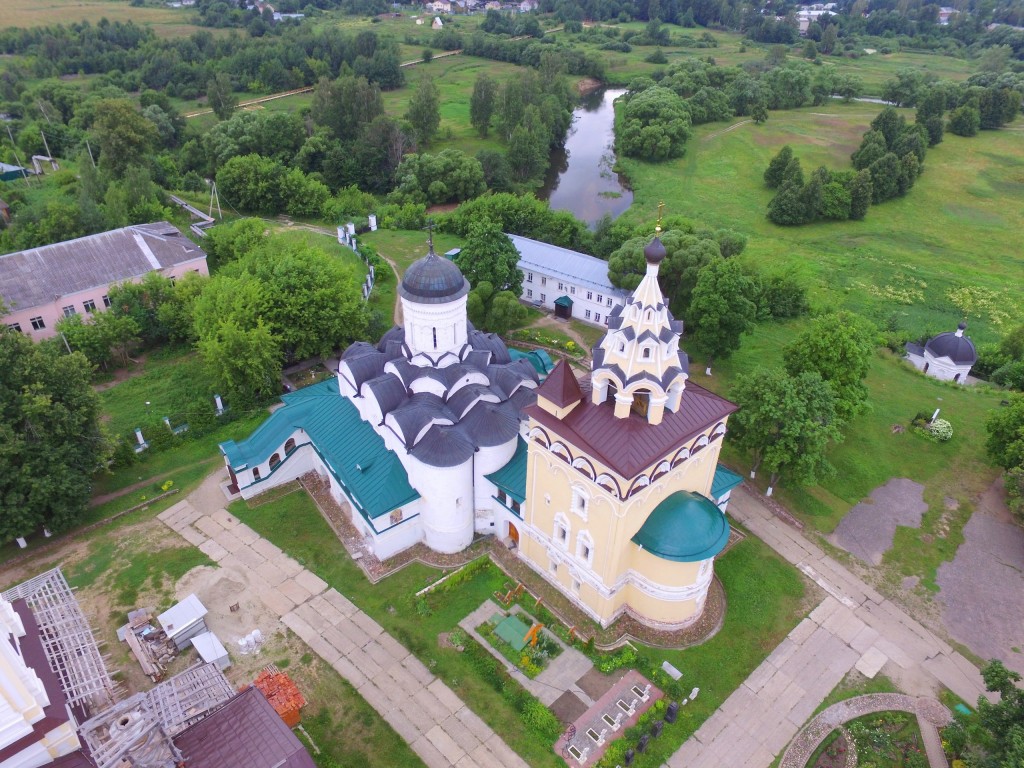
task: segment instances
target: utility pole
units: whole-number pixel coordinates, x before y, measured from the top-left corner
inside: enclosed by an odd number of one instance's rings
[[[93,168],[96,169],[96,165],[92,151],[88,139],[86,139],[86,143],[89,156],[92,163]]]

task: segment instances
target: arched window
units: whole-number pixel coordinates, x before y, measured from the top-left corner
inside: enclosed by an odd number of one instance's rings
[[[254,481],[258,481],[260,479],[260,475],[259,468],[257,467],[253,469],[253,477]]]
[[[294,438],[289,438],[286,442],[284,446],[285,453],[288,454],[292,452],[296,448],[296,444]]]
[[[592,565],[594,554],[594,542],[588,531],[581,531],[577,538],[576,549],[576,554],[577,558],[589,567]]]
[[[432,327],[433,344],[433,348],[436,349],[438,348],[437,334],[437,330],[435,326],[433,329]]]
[[[651,357],[651,348],[649,347],[644,347],[642,353],[643,360],[644,359],[650,359]]]
[[[555,544],[564,549],[568,549],[570,530],[570,523],[563,513],[558,513],[555,517],[553,535],[553,540]]]
[[[281,462],[281,459],[279,453],[275,453],[270,457],[269,466],[272,472]]]

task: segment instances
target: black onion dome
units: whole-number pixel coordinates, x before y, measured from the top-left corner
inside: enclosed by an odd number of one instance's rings
[[[928,341],[924,349],[935,357],[947,357],[957,365],[973,365],[977,360],[978,355],[974,343],[962,333],[966,328],[966,323],[960,323],[957,332],[948,332],[937,335]]]
[[[644,249],[644,255],[648,264],[658,264],[666,258],[667,254],[667,250],[661,241],[659,236],[656,236]]]
[[[451,302],[465,296],[469,291],[469,283],[454,263],[438,256],[432,249],[427,255],[410,266],[403,277],[399,290],[400,296],[413,302],[427,304]]]

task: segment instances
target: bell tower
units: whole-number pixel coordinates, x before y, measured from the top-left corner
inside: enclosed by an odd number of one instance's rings
[[[595,349],[592,374],[592,402],[598,404],[607,402],[613,405],[615,417],[625,419],[635,412],[652,425],[660,425],[666,408],[672,412],[678,411],[688,375],[688,357],[678,347],[684,324],[674,319],[658,283],[659,268],[668,253],[660,238],[660,211],[654,239],[645,248],[646,274],[626,305],[614,310],[609,319],[607,332]]]

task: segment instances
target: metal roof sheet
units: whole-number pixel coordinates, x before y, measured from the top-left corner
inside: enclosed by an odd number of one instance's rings
[[[589,398],[590,379],[579,382],[584,392],[583,400],[561,420],[538,406],[527,407],[527,413],[544,427],[587,452],[615,471],[624,479],[632,479],[649,466],[671,454],[702,432],[719,422],[737,409],[736,405],[691,382],[686,383],[678,412],[665,411],[663,421],[658,425],[651,425],[642,417],[634,413],[625,418],[616,418],[611,403],[593,404]]]
[[[372,518],[377,518],[419,497],[409,484],[407,476],[397,456],[386,448],[382,437],[376,433],[371,425],[361,419],[355,406],[340,394],[336,380],[330,379],[284,396],[285,407],[278,409],[244,442],[229,441],[219,445],[235,470],[264,462],[298,429],[303,429],[325,462],[365,514]]]
[[[525,499],[528,447],[526,442],[520,438],[517,442],[516,450],[512,458],[502,467],[496,471],[485,476],[498,487],[518,502],[523,503]]]
[[[137,225],[0,256],[0,299],[12,309],[24,309],[51,303],[58,297],[97,287],[141,277],[151,272],[205,257],[205,253],[167,221],[153,224]]]
[[[711,493],[713,499],[717,499],[743,482],[743,478],[723,465],[718,463],[713,479]]]
[[[157,620],[170,639],[203,618],[208,611],[195,594],[191,594],[157,617]]]
[[[608,295],[625,297],[628,292],[612,285],[608,276],[608,262],[598,258],[550,244],[515,235],[507,235],[520,253],[518,265],[521,270],[542,272],[550,275],[561,276],[573,284],[589,286],[599,290]]]
[[[729,524],[725,516],[712,501],[699,494],[686,491],[678,491],[671,494],[658,504],[631,540],[659,558],[676,562],[698,562],[715,556],[725,547],[729,537]]]
[[[174,739],[175,746],[183,753],[185,768],[316,768],[315,764],[302,744],[257,688],[249,687],[228,701],[220,708],[179,734]]]

